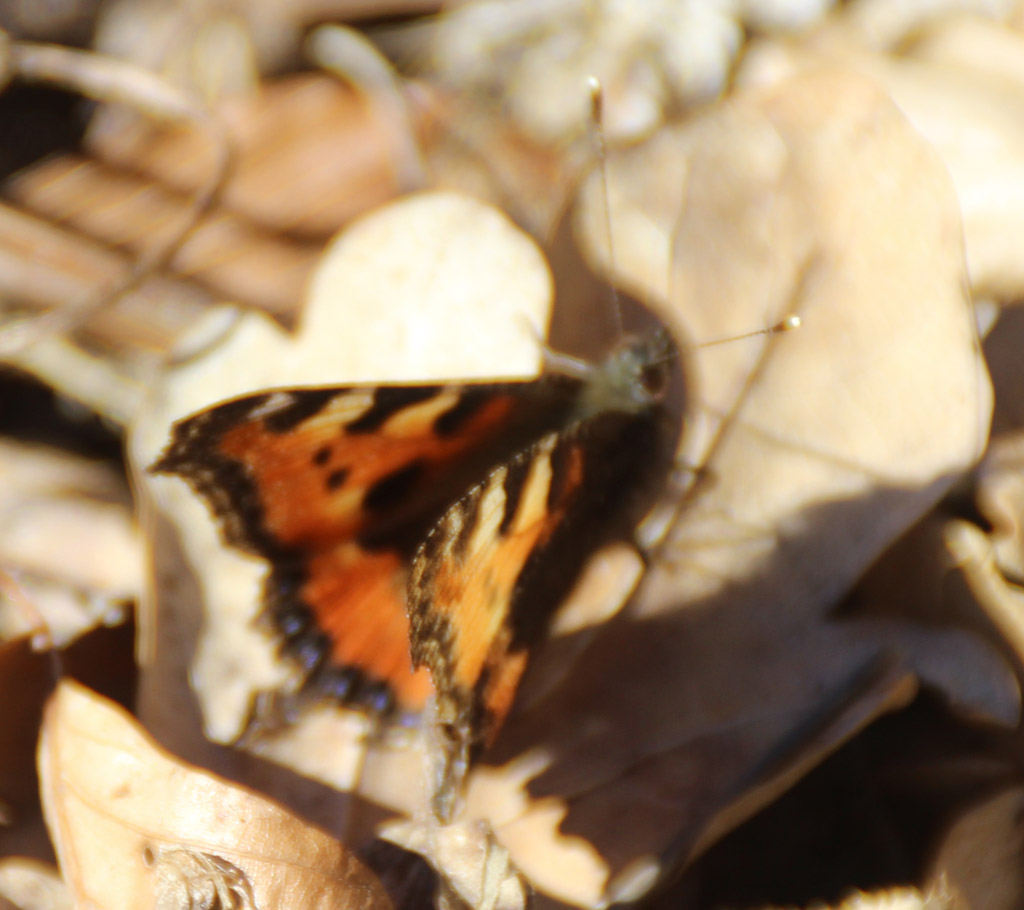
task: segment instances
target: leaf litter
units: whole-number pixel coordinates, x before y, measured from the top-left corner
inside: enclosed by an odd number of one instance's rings
[[[137,600],[141,633],[137,718],[176,754],[236,780],[234,785],[159,751],[129,717],[72,683],[63,683],[48,706],[39,758],[51,841],[76,906],[317,906],[319,900],[385,906],[390,899],[352,852],[381,856],[378,832],[427,857],[448,884],[443,899],[473,906],[514,906],[534,889],[534,905],[765,906],[823,901],[844,906],[849,892],[909,886],[898,900],[935,906],[1012,906],[1020,891],[1018,837],[1021,542],[1018,263],[1008,239],[1018,235],[1016,104],[1020,14],[932,16],[863,1],[803,19],[804,33],[773,26],[715,65],[733,69],[734,87],[697,113],[620,114],[645,132],[609,154],[606,192],[593,177],[574,200],[580,158],[559,167],[560,143],[485,124],[470,140],[454,126],[464,158],[517,141],[523,176],[476,167],[471,185],[539,229],[542,251],[498,211],[454,193],[424,193],[381,206],[397,189],[378,177],[389,153],[356,99],[323,76],[260,76],[255,94],[214,104],[237,148],[238,168],[218,190],[215,210],[165,266],[74,330],[41,337],[7,360],[125,426],[144,556],[125,529],[100,537],[97,502],[75,514],[73,483],[46,512],[46,490],[10,480],[21,497],[0,543],[4,571],[28,559],[25,540],[42,540],[34,574]],[[422,730],[387,731],[327,705],[278,726],[252,713],[268,690],[296,685],[256,624],[261,567],[222,546],[205,510],[170,481],[144,476],[173,418],[233,394],[288,383],[534,375],[554,290],[554,331],[586,347],[590,323],[613,318],[604,298],[562,291],[594,284],[563,244],[574,219],[582,255],[671,327],[685,355],[687,432],[680,457],[693,483],[670,488],[649,537],[660,549],[640,584],[636,554],[598,554],[565,619],[535,660],[507,730],[471,779],[463,815],[451,831],[435,832],[426,816]],[[110,120],[88,145],[8,179],[0,253],[11,314],[44,310],[131,269],[154,225],[179,213],[210,171],[193,137],[131,118]],[[457,186],[463,175],[435,134],[410,120],[435,186]],[[869,823],[813,798],[840,785],[868,787],[881,807]],[[426,74],[406,90],[445,109],[458,91]],[[1001,314],[983,348],[976,338],[972,292]],[[702,347],[796,314],[797,331]],[[801,821],[830,829],[834,844],[802,840]],[[11,256],[28,225],[41,242]],[[110,527],[130,528],[122,499]],[[643,82],[619,95],[637,105]],[[879,845],[899,841],[901,863]],[[783,846],[810,843],[803,859]],[[341,158],[357,167],[335,180]],[[259,310],[297,327],[289,334]],[[292,806],[292,816],[252,790]],[[425,899],[399,893],[398,907]]]

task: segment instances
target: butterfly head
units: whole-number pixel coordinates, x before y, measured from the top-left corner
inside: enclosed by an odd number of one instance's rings
[[[608,410],[634,414],[645,411],[660,404],[668,394],[672,376],[672,366],[677,356],[677,351],[666,329],[659,329],[642,335],[627,336],[601,361],[590,366],[586,378],[586,391],[580,404],[584,416]]]

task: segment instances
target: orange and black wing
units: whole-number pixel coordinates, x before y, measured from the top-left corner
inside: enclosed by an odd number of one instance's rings
[[[230,544],[267,559],[271,566],[264,590],[264,612],[281,637],[283,648],[319,684],[344,699],[381,709],[395,702],[403,709],[418,710],[431,690],[426,674],[410,667],[405,575],[412,553],[451,504],[498,463],[563,417],[575,390],[568,384],[540,382],[479,385],[312,388],[269,392],[223,403],[176,423],[169,446],[152,470],[182,476],[209,502]]]
[[[568,593],[589,554],[602,543],[630,533],[659,487],[667,461],[658,461],[655,452],[670,452],[666,432],[672,432],[660,408],[652,407],[635,413],[603,412],[544,435],[514,457],[496,467],[446,512],[417,552],[411,572],[409,598],[413,663],[430,669],[436,692],[438,720],[442,730],[442,765],[435,788],[435,809],[441,818],[449,818],[457,789],[470,762],[493,738],[511,706],[531,646],[544,636],[551,616]]]

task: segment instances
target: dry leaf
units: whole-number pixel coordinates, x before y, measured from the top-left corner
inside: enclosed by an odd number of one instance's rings
[[[126,483],[107,465],[51,447],[5,440],[0,440],[0,608],[0,688],[6,704],[0,718],[0,801],[5,805],[6,827],[0,825],[0,852],[47,849],[40,830],[34,755],[43,702],[58,672],[82,673],[96,685],[126,698],[134,682],[130,623],[124,628],[104,628],[124,622],[126,605],[141,592],[141,555],[135,534]],[[57,650],[41,652],[33,648],[33,641]]]
[[[990,537],[996,565],[1001,573],[1018,584],[1024,581],[1024,434],[1019,431],[1006,434],[994,441],[978,471],[976,500],[981,514],[991,527]]]
[[[93,241],[129,251],[126,262],[167,241],[187,217],[192,196],[158,184],[132,172],[124,173],[95,160],[65,156],[19,174],[7,187],[7,192],[33,214],[74,229],[87,250]],[[199,285],[200,292],[214,299],[237,299],[282,316],[292,317],[294,304],[318,252],[318,244],[300,243],[274,234],[230,211],[220,210],[198,224],[175,255],[169,271],[181,281]],[[56,265],[66,270],[64,261]]]
[[[1019,905],[1020,896],[1024,891],[1024,872],[1021,868],[1020,859],[1024,844],[1024,834],[1021,824],[1024,795],[1018,787],[992,796],[966,812],[943,837],[931,874],[932,879],[940,881],[956,898],[955,906],[991,910],[1008,910]]]
[[[804,320],[800,331],[683,352],[692,397],[685,462],[703,467],[681,520],[672,527],[674,496],[644,539],[670,541],[626,615],[615,615],[637,567],[588,575],[534,663],[503,741],[469,782],[468,821],[443,832],[409,825],[404,841],[424,853],[470,905],[502,903],[501,882],[518,882],[504,855],[541,891],[540,908],[562,901],[584,907],[637,899],[780,795],[883,714],[905,707],[923,687],[937,692],[957,723],[982,720],[991,740],[973,757],[1010,775],[1024,668],[1024,632],[1020,625],[1019,352],[1014,314],[1005,312],[985,350],[998,369],[1000,435],[979,472],[974,506],[991,530],[932,507],[985,447],[990,394],[974,332],[954,196],[940,163],[880,93],[821,65],[842,65],[881,84],[940,151],[964,210],[972,287],[1009,298],[1019,297],[1017,122],[1020,34],[1004,27],[935,19],[934,4],[858,0],[811,36],[747,47],[737,95],[612,161],[613,256],[601,251],[608,228],[600,200],[580,207],[594,260],[607,260],[639,298],[654,302],[681,342],[703,342],[767,326],[796,309]],[[535,373],[550,281],[534,250],[491,213],[451,196],[414,199],[355,224],[317,271],[312,302],[295,340],[264,320],[221,309],[177,347],[174,366],[141,408],[137,380],[148,381],[155,353],[183,335],[213,290],[293,313],[322,235],[378,191],[305,162],[339,148],[377,173],[387,164],[363,110],[342,115],[369,127],[353,136],[323,112],[344,109],[337,86],[305,77],[268,86],[255,106],[228,114],[249,150],[219,216],[178,257],[189,283],[153,280],[74,341],[48,339],[20,361],[120,420],[143,410],[131,440],[154,570],[148,593],[159,612],[146,617],[144,715],[167,743],[280,794],[301,790],[318,820],[361,841],[382,810],[341,815],[331,794],[297,775],[356,790],[379,805],[417,813],[426,787],[417,734],[382,736],[366,719],[319,704],[290,729],[248,728],[255,759],[209,746],[199,725],[223,741],[237,738],[267,690],[298,685],[256,622],[262,565],[224,547],[204,508],[171,481],[141,474],[166,439],[169,420],[223,397],[273,384]],[[88,233],[88,241],[9,209],[0,226],[5,296],[24,308],[51,305],[126,267],[105,245],[142,248],[203,177],[203,150],[182,134],[170,139],[118,123],[95,143],[105,161],[67,159],[38,168],[19,185],[34,208]],[[112,745],[72,716],[45,748],[66,758],[58,818],[89,834],[73,838],[78,884],[105,870],[87,851],[122,849],[112,866],[121,887],[147,886],[157,905],[264,906],[257,884],[267,858],[210,838],[211,823],[185,833],[125,825],[87,785],[118,768],[87,765],[70,753]],[[944,906],[1013,898],[1015,860],[984,846],[1014,841],[1011,804],[993,804],[968,815],[948,839],[930,891],[852,898],[850,903]],[[78,515],[42,486],[26,491],[13,485],[10,557],[27,562],[55,539],[58,553],[86,553]],[[628,52],[635,33],[610,29],[626,51],[614,56],[606,90],[617,125],[646,130],[667,93],[644,94],[662,75]],[[543,200],[561,214],[575,162],[538,146],[531,187],[562,180]],[[2,731],[16,746],[0,753],[1,799],[9,804],[7,767],[22,768],[36,721],[15,711]],[[120,805],[176,805],[141,788],[183,778],[159,757]],[[732,19],[718,17],[719,47],[701,43],[720,78],[742,44]],[[560,307],[564,335],[588,335],[601,305],[577,287],[583,307]],[[24,671],[21,643],[0,655],[0,674],[45,682],[41,657]],[[487,163],[503,179],[511,137],[496,130]],[[294,819],[260,847],[294,846]],[[527,55],[513,91],[545,68]],[[109,568],[101,557],[74,568],[84,578]],[[755,3],[732,15],[752,21],[769,7]],[[524,112],[549,130],[552,107]],[[258,759],[277,761],[299,772],[291,778]],[[97,824],[116,832],[92,844]]]
[[[1020,369],[1020,352],[1024,343],[1024,308],[1011,307],[1001,311],[999,319],[985,340],[985,352],[996,393],[995,411],[993,417],[993,436],[997,438],[1004,433],[1014,434],[1024,428],[1024,375]]]
[[[393,198],[398,189],[384,129],[376,120],[373,100],[322,74],[304,74],[266,83],[258,91],[236,95],[225,100],[217,109],[235,145],[236,163],[220,201],[223,207],[249,222],[276,232],[315,238],[328,236],[354,217]],[[192,131],[160,132],[144,122],[137,122],[116,133],[93,137],[89,148],[104,164],[146,176],[160,185],[188,194],[200,187],[209,167],[202,137]],[[89,218],[91,213],[82,211],[78,217]],[[33,184],[46,183],[40,176]]]
[[[44,617],[51,635],[60,646],[103,619],[114,603],[133,600],[141,591],[141,557],[128,500],[128,491],[122,479],[107,465],[44,446],[19,443],[0,440],[0,567],[11,574],[32,598],[35,610]],[[9,636],[31,630],[34,618],[21,616],[10,602],[0,603],[0,635]]]
[[[337,842],[268,801],[201,770],[183,764],[159,748],[126,713],[75,683],[63,682],[48,705],[38,754],[45,813],[64,876],[78,905],[98,908],[212,906],[298,908],[329,907],[386,908],[391,905],[374,877]]]
[[[1024,94],[1018,68],[1009,61],[1024,48],[1021,32],[994,25],[984,26],[989,33],[999,33],[1000,41],[994,48],[992,38],[973,44],[974,58],[965,60],[966,47],[949,48],[943,33],[960,30],[957,22],[936,21],[933,32],[923,27],[905,57],[878,53],[858,42],[859,30],[849,30],[841,17],[807,41],[783,45],[769,41],[752,45],[739,79],[763,84],[785,79],[797,72],[813,73],[824,67],[840,67],[868,78],[890,95],[917,130],[935,147],[952,176],[962,211],[971,286],[977,292],[1009,299],[1020,298],[1024,280],[1016,247],[1012,240],[1021,231],[1020,199],[1024,190],[1024,137],[1017,114]]]
[[[43,708],[60,672],[75,677],[122,703],[128,703],[133,697],[135,677],[133,658],[134,624],[127,622],[115,627],[98,626],[87,631],[79,630],[79,637],[65,648],[41,652],[27,635],[0,645],[0,692],[4,693],[4,708],[0,718],[0,856],[22,854],[46,857],[52,855],[40,814],[35,755]]]
[[[746,3],[729,6],[655,1],[628,7],[561,0],[533,7],[501,2],[459,4],[428,27],[422,43],[429,43],[431,78],[470,99],[501,99],[502,116],[516,125],[517,130],[548,147],[562,147],[588,132],[591,114],[588,80],[599,79],[604,93],[604,127],[611,140],[635,141],[650,134],[674,110],[711,99],[723,91],[735,59],[744,45],[743,30],[780,31],[801,27],[821,14],[823,4]],[[405,50],[418,44],[419,31],[414,29],[384,38]]]
[[[990,17],[996,19],[1007,19],[1013,16],[1013,3],[990,3],[984,0],[953,0],[949,3],[936,4],[926,0],[901,0],[894,2],[887,0],[859,0],[831,19],[844,36],[875,51],[898,52],[902,45],[912,41],[931,26],[963,13],[979,17]]]
[[[440,900],[454,901],[456,906],[497,910],[523,910],[530,906],[530,888],[510,863],[508,851],[496,842],[487,825],[482,823],[454,824],[440,827],[433,818],[425,823],[398,821],[382,826],[381,837],[424,856],[441,875],[440,889],[449,891]]]
[[[56,868],[50,864],[18,857],[8,857],[0,860],[0,899],[4,899],[19,910],[71,910],[72,904],[70,895]]]
[[[961,903],[958,896],[942,884],[938,888],[923,894],[912,888],[895,888],[869,893],[860,892],[852,894],[837,905],[838,910],[954,910],[959,907],[970,906]]]
[[[123,422],[140,407],[140,387],[211,300],[229,299],[267,310],[287,322],[294,319],[311,272],[330,234],[353,216],[393,196],[398,189],[389,144],[395,127],[385,128],[371,98],[361,96],[325,76],[305,76],[269,84],[259,92],[222,103],[215,122],[238,144],[233,168],[213,210],[195,225],[166,267],[134,288],[116,305],[100,310],[75,339],[34,338],[35,344],[10,352],[11,335],[3,339],[5,356],[103,414]],[[158,249],[187,224],[196,201],[215,174],[220,148],[201,130],[157,126],[141,117],[121,118],[91,141],[92,157],[66,153],[25,170],[5,182],[5,192],[25,210],[0,209],[0,256],[5,300],[22,311],[67,309],[127,280],[134,263]]]
[[[188,282],[199,284],[216,297],[250,302],[275,314],[293,316],[306,278],[326,237],[355,215],[393,196],[397,189],[388,170],[387,136],[374,122],[371,104],[333,80],[321,77],[294,77],[223,104],[217,114],[236,146],[236,161],[216,209],[191,235],[175,256],[170,271]],[[114,133],[108,131],[92,142],[93,159],[65,156],[26,170],[7,183],[6,191],[30,211],[75,229],[83,235],[137,254],[157,244],[160,233],[180,223],[191,198],[209,178],[215,162],[209,137],[194,130],[161,128],[137,118]]]
[[[696,351],[697,453],[715,439],[704,477],[672,532],[666,558],[649,575],[629,619],[608,624],[563,687],[509,729],[495,762],[534,745],[536,767],[529,782],[510,772],[507,787],[561,802],[559,836],[585,837],[603,859],[590,876],[599,889],[582,896],[578,881],[552,883],[554,848],[528,860],[513,848],[513,858],[532,880],[544,879],[551,892],[586,906],[602,901],[601,883],[620,896],[637,897],[668,867],[765,803],[807,759],[789,739],[807,727],[822,731],[815,746],[819,757],[882,712],[907,701],[910,668],[939,667],[951,646],[961,654],[961,681],[993,662],[992,652],[967,641],[829,623],[826,613],[878,553],[930,506],[983,449],[991,398],[964,288],[955,199],[941,165],[884,97],[855,78],[821,74],[734,99],[679,134],[681,188],[636,153],[636,185],[687,204],[664,224],[660,242],[674,266],[669,319],[687,325],[689,338],[713,339],[775,322],[794,309],[804,321],[796,332]],[[629,254],[642,240],[624,233],[614,244],[638,283],[651,260]],[[982,698],[1003,698],[997,660]],[[553,836],[535,829],[520,842],[548,842]]]

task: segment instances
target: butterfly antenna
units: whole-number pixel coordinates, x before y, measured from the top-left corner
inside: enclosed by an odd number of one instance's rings
[[[696,345],[697,348],[703,348],[759,336],[780,334],[797,329],[802,325],[802,318],[794,311],[772,326],[741,334],[703,341]],[[817,257],[812,257],[802,265],[788,301],[789,305],[796,307],[804,294],[808,283],[813,275],[818,265]]]
[[[604,202],[603,215],[609,261],[613,266],[616,260],[610,209],[610,191],[608,175],[607,143],[604,125],[604,93],[599,79],[595,76],[588,76],[587,83],[590,99],[590,115],[589,119],[591,138],[598,163],[601,186],[601,193]],[[610,282],[616,334],[621,339],[623,332],[621,305],[617,288]]]
[[[764,328],[740,334],[703,341],[694,346],[698,348],[704,348],[759,336],[779,334],[800,328],[802,321],[797,314],[790,314],[774,325]]]

